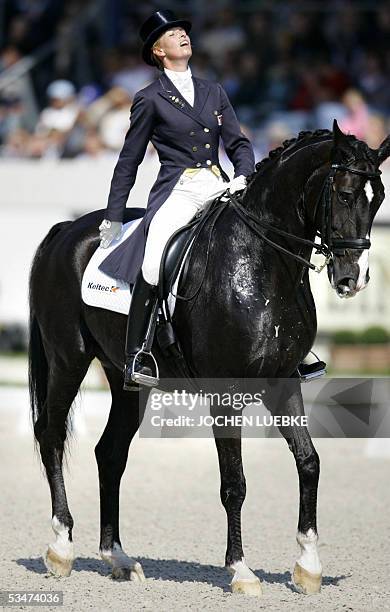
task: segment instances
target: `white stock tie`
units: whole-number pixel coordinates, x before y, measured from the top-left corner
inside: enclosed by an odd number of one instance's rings
[[[164,71],[168,77],[173,83],[178,90],[190,105],[193,106],[194,102],[194,87],[192,77],[191,69],[188,67],[186,72],[181,72],[173,71],[168,69],[164,69]]]

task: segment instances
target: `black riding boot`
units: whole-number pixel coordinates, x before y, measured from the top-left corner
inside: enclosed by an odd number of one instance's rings
[[[125,351],[124,390],[131,390],[135,391],[139,390],[139,385],[131,379],[133,371],[146,376],[154,376],[151,368],[146,365],[143,365],[139,358],[135,361],[136,355],[143,345],[149,327],[150,319],[157,301],[157,287],[147,283],[144,279],[141,270],[135,282],[133,290],[128,319]]]

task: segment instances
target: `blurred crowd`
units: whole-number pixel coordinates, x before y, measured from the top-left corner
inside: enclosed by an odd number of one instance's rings
[[[217,2],[211,11],[205,0],[186,0],[179,5],[165,1],[164,6],[193,21],[192,33],[193,55],[190,65],[194,75],[219,81],[223,84],[243,126],[254,146],[257,160],[302,129],[330,128],[335,117],[345,132],[354,134],[375,149],[390,131],[390,4],[382,1],[361,3],[331,0],[327,3],[286,0],[282,2]],[[0,42],[0,156],[8,158],[98,158],[119,154],[129,123],[129,111],[135,92],[156,78],[158,71],[145,65],[140,58],[139,26],[156,8],[153,2],[133,3],[119,0],[3,0],[2,31]],[[23,70],[24,60],[35,57],[35,64],[28,70]]]

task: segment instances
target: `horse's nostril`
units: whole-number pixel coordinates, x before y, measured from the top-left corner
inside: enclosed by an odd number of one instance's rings
[[[355,290],[356,288],[356,282],[353,278],[349,277],[344,277],[337,282],[337,286],[341,289],[345,289],[351,291]]]

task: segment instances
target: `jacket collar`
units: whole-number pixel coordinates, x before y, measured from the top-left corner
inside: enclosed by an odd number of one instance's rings
[[[176,108],[182,112],[203,125],[204,121],[201,120],[200,115],[203,109],[209,94],[209,87],[201,80],[193,76],[194,90],[194,106],[192,107],[182,96],[173,83],[164,72],[159,76],[160,88],[161,89],[157,92],[168,101]]]

